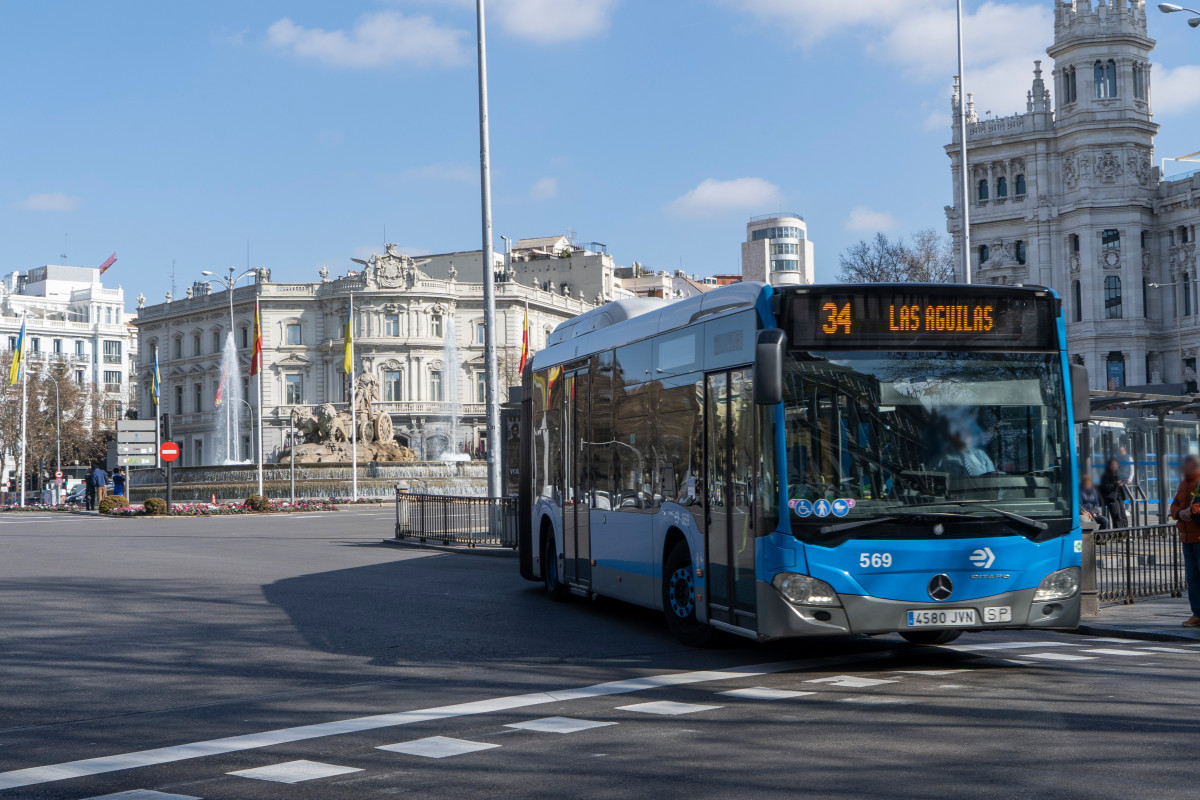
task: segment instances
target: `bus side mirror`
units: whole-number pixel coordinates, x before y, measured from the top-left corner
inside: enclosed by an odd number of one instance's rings
[[[767,329],[759,332],[756,343],[753,377],[754,398],[757,405],[775,405],[783,401],[784,390],[783,365],[787,338],[781,329]]]
[[[1090,419],[1090,394],[1088,373],[1085,366],[1077,364],[1070,364],[1070,373],[1074,419],[1076,423],[1087,423]]]

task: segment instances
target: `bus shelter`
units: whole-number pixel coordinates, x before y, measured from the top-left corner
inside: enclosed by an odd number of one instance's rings
[[[1188,454],[1200,453],[1200,397],[1182,394],[1157,394],[1132,391],[1104,391],[1091,394],[1091,421],[1078,427],[1077,445],[1081,474],[1090,474],[1098,480],[1106,462],[1114,457],[1130,477],[1128,483],[1131,521],[1135,526],[1166,521],[1177,478],[1177,472],[1181,459]]]

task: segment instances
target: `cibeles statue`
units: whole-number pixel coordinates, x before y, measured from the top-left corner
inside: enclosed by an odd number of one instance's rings
[[[394,437],[394,427],[389,413],[375,408],[379,398],[379,382],[372,372],[366,371],[356,378],[353,394],[354,414],[349,409],[339,410],[333,403],[326,403],[313,410],[292,409],[292,425],[302,442],[295,446],[295,461],[304,464],[351,463],[353,456],[353,445],[357,446],[357,460],[361,463],[371,462],[414,462],[418,457],[413,450],[398,443]],[[278,463],[288,463],[292,457],[292,450],[284,449],[278,459]],[[351,435],[357,421],[357,441],[352,443]]]

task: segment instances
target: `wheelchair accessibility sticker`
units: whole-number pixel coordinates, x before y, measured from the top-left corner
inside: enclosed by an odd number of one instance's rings
[[[791,501],[791,504],[797,516],[803,518],[809,517],[814,513],[813,505],[809,500],[803,499]]]

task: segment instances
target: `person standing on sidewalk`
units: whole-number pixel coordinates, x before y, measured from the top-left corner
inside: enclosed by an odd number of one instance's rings
[[[1113,528],[1125,528],[1129,525],[1125,509],[1125,482],[1120,478],[1118,460],[1114,458],[1107,461],[1105,470],[1102,474],[1099,491],[1108,515],[1109,522]]]
[[[121,467],[116,467],[112,475],[113,487],[113,492],[114,496],[125,496],[126,475]]]
[[[98,464],[92,474],[93,480],[95,484],[96,499],[97,509],[107,495],[107,488],[108,476],[103,467]]]
[[[1176,519],[1182,545],[1185,573],[1192,616],[1182,624],[1186,627],[1200,628],[1200,456],[1187,455],[1181,465],[1182,477],[1170,510],[1171,517]]]
[[[85,492],[84,496],[85,502],[85,510],[91,511],[95,509],[96,499],[95,484],[93,478],[93,472],[89,470],[85,475],[84,481],[85,485]]]

